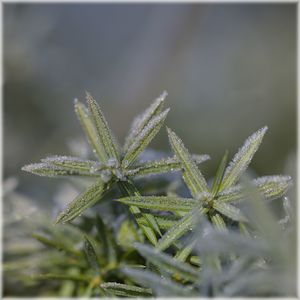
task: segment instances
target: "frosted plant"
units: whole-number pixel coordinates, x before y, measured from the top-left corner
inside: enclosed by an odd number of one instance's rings
[[[295,220],[291,218],[288,226],[284,230],[280,228],[279,223],[264,204],[259,191],[252,182],[246,182],[250,189],[246,187],[244,191],[247,205],[243,210],[249,217],[253,231],[251,235],[245,235],[237,231],[229,230],[225,232],[215,228],[203,214],[198,216],[195,227],[194,244],[194,251],[197,256],[191,256],[190,264],[178,260],[168,254],[164,253],[153,247],[136,243],[135,247],[145,258],[156,267],[143,270],[130,267],[123,268],[124,273],[142,286],[147,287],[158,297],[173,295],[188,297],[227,297],[246,296],[251,297],[259,295],[264,297],[277,296],[296,296],[296,272],[295,265],[296,249]],[[293,209],[286,197],[284,205],[289,211]],[[216,265],[216,257],[220,264]]]
[[[207,296],[269,296],[294,295],[294,254],[289,252],[295,245],[295,220],[290,203],[286,195],[292,181],[290,176],[278,175],[261,177],[249,180],[243,177],[267,130],[265,126],[248,138],[227,166],[227,151],[220,162],[211,186],[207,182],[198,166],[210,156],[190,154],[182,141],[171,129],[167,129],[170,144],[175,156],[165,158],[142,161],[141,156],[146,153],[146,148],[162,127],[169,110],[164,108],[165,91],[146,111],[135,119],[125,140],[124,146],[120,147],[110,129],[100,108],[91,95],[87,93],[87,107],[76,99],[75,110],[96,160],[74,156],[57,155],[44,158],[38,163],[25,166],[23,170],[42,176],[82,178],[94,181],[85,191],[74,199],[58,216],[54,225],[46,218],[39,226],[39,231],[32,236],[43,245],[45,251],[38,261],[40,274],[33,273],[30,278],[46,295],[53,294],[53,281],[58,296],[99,297],[142,297],[175,296],[190,297]],[[172,181],[167,189],[159,185],[169,173],[180,171],[184,182],[190,192],[190,197],[181,197],[175,192],[178,182]],[[266,206],[268,200],[283,198],[284,216],[277,222]],[[71,189],[62,189],[57,198],[65,198]],[[4,268],[16,272],[18,264],[11,265],[11,260]],[[102,201],[101,210],[85,210]],[[160,175],[156,181],[148,175]],[[29,265],[34,261],[30,258],[23,266]],[[123,211],[128,206],[131,217]],[[121,193],[116,193],[114,187],[119,189]],[[282,283],[274,285],[280,278]],[[148,150],[146,156],[153,156]]]
[[[82,214],[85,210],[92,206],[101,200],[114,184],[118,185],[125,195],[138,196],[139,192],[133,183],[133,178],[153,174],[159,174],[180,169],[180,165],[179,160],[175,157],[168,158],[157,161],[142,163],[135,163],[139,156],[145,149],[159,131],[170,109],[163,110],[164,101],[167,94],[165,91],[161,96],[157,98],[147,110],[135,119],[126,140],[124,147],[120,149],[115,139],[99,106],[88,92],[86,97],[87,99],[88,108],[82,103],[75,99],[75,112],[82,126],[88,141],[92,149],[97,161],[83,159],[71,156],[60,156],[56,155],[40,160],[43,162],[28,165],[22,168],[22,170],[33,173],[37,175],[50,177],[69,176],[78,176],[97,179],[95,183],[70,203],[66,209],[56,218],[56,223],[63,223],[71,221]],[[157,243],[157,234],[161,235],[160,228],[152,215],[148,214],[142,214],[143,218],[148,222],[141,223],[139,219],[141,214],[140,209],[135,206],[130,206],[129,209],[136,217],[137,222],[147,237],[153,244]],[[197,165],[208,159],[208,155],[194,155],[193,160]]]
[[[216,227],[221,230],[226,230],[226,223],[224,217],[239,223],[242,230],[245,229],[245,224],[247,219],[238,207],[234,204],[244,199],[244,194],[241,186],[235,184],[246,169],[258,148],[268,127],[264,127],[250,136],[236,154],[226,169],[227,152],[224,156],[220,163],[211,188],[208,185],[204,177],[181,140],[174,132],[168,129],[168,133],[171,146],[182,167],[182,177],[189,189],[193,198],[187,198],[164,196],[160,197],[150,196],[144,196],[128,197],[119,199],[120,202],[146,209],[169,211],[182,216],[178,221],[169,222],[171,226],[159,241],[156,247],[161,250],[165,250],[184,234],[193,228],[195,221],[195,213],[207,214],[209,218]],[[278,198],[284,195],[291,184],[291,180],[290,176],[281,176],[268,176],[255,179],[253,183],[263,195],[265,199],[273,199]],[[164,221],[157,220],[158,224]]]

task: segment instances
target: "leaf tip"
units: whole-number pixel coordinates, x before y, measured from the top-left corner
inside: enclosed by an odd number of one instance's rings
[[[168,127],[166,127],[167,132],[169,137],[173,135],[174,137],[175,133]]]

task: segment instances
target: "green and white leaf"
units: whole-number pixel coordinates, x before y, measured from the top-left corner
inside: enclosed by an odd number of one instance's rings
[[[152,161],[138,164],[139,165],[134,166],[134,168],[127,170],[126,171],[126,175],[129,176],[135,176],[133,177],[140,176],[151,175],[162,174],[168,172],[177,171],[182,169],[181,164],[177,157],[173,156],[168,158],[156,161]],[[210,159],[209,155],[191,155],[194,162],[198,165],[207,160]]]
[[[45,177],[59,177],[72,176],[99,177],[99,175],[91,173],[90,171],[85,170],[84,171],[82,167],[76,169],[76,166],[71,167],[69,166],[58,166],[51,164],[43,162],[41,163],[36,163],[27,165],[23,167],[22,166],[22,170],[33,174]]]
[[[246,222],[247,222],[247,220],[246,218],[239,208],[236,207],[227,203],[222,202],[218,201],[214,201],[213,204],[213,208],[222,214],[231,219],[235,221]]]
[[[174,225],[180,218],[177,216],[171,215],[165,216],[161,216],[157,215],[155,216],[154,216],[157,223],[159,227],[160,228],[164,230],[168,229]],[[138,220],[142,223],[140,224],[146,225],[148,224],[147,220],[143,217],[142,217]]]
[[[109,188],[109,184],[104,184],[102,181],[98,181],[90,187],[84,192],[74,199],[61,214],[57,217],[56,222],[57,223],[63,223],[68,222],[74,219],[80,215],[87,209],[95,204],[103,198],[105,192]]]
[[[246,169],[251,161],[256,151],[257,151],[268,128],[267,127],[263,127],[249,137],[235,155],[233,159],[229,165],[226,169],[222,183],[220,189],[222,191],[234,185],[239,179],[241,175]]]
[[[85,160],[77,157],[68,156],[64,156],[54,155],[55,156],[50,156],[40,160],[42,161],[42,162],[54,165],[54,166],[78,170],[89,172],[91,168],[94,164],[99,162],[89,160]]]
[[[97,134],[102,143],[106,153],[109,158],[114,158],[119,162],[120,160],[118,151],[113,139],[113,137],[109,128],[106,120],[98,104],[97,103],[89,93],[87,93],[86,97],[90,113],[96,129]]]
[[[217,213],[212,216],[211,215],[211,220],[214,225],[218,230],[223,231],[227,231],[227,229],[226,224],[224,220],[221,216],[221,215]]]
[[[184,170],[184,179],[191,192],[194,197],[198,194],[202,192],[210,192],[207,184],[202,174],[193,160],[191,156],[181,140],[174,132],[167,128],[170,143],[173,150],[175,154],[181,162],[182,166]]]
[[[92,118],[89,114],[87,107],[76,99],[75,102],[75,112],[79,120],[84,131],[88,141],[93,151],[93,152],[98,159],[103,162],[107,161],[108,158],[106,153],[102,142],[98,135]]]
[[[266,199],[272,200],[283,196],[287,192],[291,185],[292,181],[290,176],[283,176],[279,175],[275,176],[268,176],[260,177],[250,182],[257,188],[259,193]],[[236,202],[245,199],[245,191],[241,185],[237,185],[233,187],[225,190],[218,194],[218,200],[224,202]]]
[[[154,100],[152,104],[145,110],[145,112],[135,118],[133,122],[129,133],[125,140],[124,146],[123,148],[125,153],[127,152],[130,146],[133,142],[135,139],[150,121],[154,117],[158,115],[162,110],[163,109],[164,101],[167,95],[167,91],[164,91],[158,98]]]
[[[159,233],[160,236],[162,234],[161,233],[158,225],[154,217],[150,214],[145,213],[143,214],[137,206],[129,206],[129,208],[131,212],[134,216],[138,224],[141,228],[147,237],[151,242],[155,246],[157,242],[156,234],[155,236],[155,231]],[[135,186],[129,181],[119,181],[119,186],[123,192],[130,196],[139,197],[141,196],[139,192]],[[149,225],[144,225],[139,221],[142,216],[147,220],[148,224]]]
[[[199,205],[199,206],[195,207],[193,210],[188,213],[172,226],[163,236],[158,242],[156,246],[156,248],[162,251],[166,249],[177,240],[190,230],[192,230],[197,222],[198,216],[205,213],[209,210],[208,209],[204,208]]]
[[[127,197],[119,199],[117,201],[128,205],[132,205],[136,206],[140,208],[157,210],[170,211],[178,211],[178,210],[182,211],[187,212],[194,208],[198,203],[198,201],[191,198],[183,198],[167,196],[137,196],[133,197]]]
[[[183,262],[186,261],[186,260],[191,253],[196,243],[196,239],[191,240],[186,246],[183,247],[179,250],[177,252],[174,258],[179,261]]]
[[[166,109],[166,110],[151,119],[149,122],[141,131],[135,138],[130,145],[122,161],[122,165],[125,169],[126,168],[134,162],[137,157],[141,154],[155,136],[159,131],[164,122],[165,119],[170,109]]]
[[[257,187],[259,192],[263,194],[264,198],[269,199],[275,199],[283,196],[291,186],[292,184],[292,180],[290,176],[283,176],[277,175],[279,176],[268,176],[260,177],[258,178],[253,181],[255,187],[256,186]]]

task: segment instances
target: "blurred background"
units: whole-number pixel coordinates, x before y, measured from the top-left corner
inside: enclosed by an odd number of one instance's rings
[[[59,182],[26,174],[19,170],[23,165],[34,162],[50,154],[69,154],[69,143],[80,143],[83,135],[73,110],[73,98],[83,99],[87,89],[101,105],[112,129],[122,143],[134,116],[142,111],[164,90],[168,91],[167,105],[172,107],[166,122],[183,140],[192,153],[209,153],[213,159],[201,166],[206,177],[212,176],[225,150],[229,149],[231,157],[250,134],[266,124],[269,128],[263,143],[251,165],[258,175],[285,173],[287,163],[294,165],[296,146],[296,4],[194,4],[4,4],[4,179],[14,176],[19,180],[18,191],[46,206],[52,205],[53,191]],[[162,130],[151,144],[152,148],[169,152],[166,130]]]

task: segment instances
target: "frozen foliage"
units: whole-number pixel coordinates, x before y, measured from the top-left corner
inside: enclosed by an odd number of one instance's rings
[[[101,296],[141,297],[178,296],[186,297],[277,296],[295,295],[295,287],[293,283],[295,251],[288,253],[295,245],[295,219],[292,206],[286,195],[292,184],[292,178],[286,175],[266,176],[248,180],[244,173],[261,143],[267,127],[262,128],[249,137],[227,166],[227,151],[220,162],[210,186],[199,168],[210,156],[191,154],[183,142],[171,129],[167,129],[169,140],[174,156],[143,160],[147,155],[145,150],[164,124],[170,108],[164,109],[164,103],[167,93],[163,92],[146,111],[135,119],[122,148],[118,145],[97,102],[87,92],[87,107],[76,99],[75,112],[97,160],[92,160],[69,156],[52,156],[42,159],[40,163],[23,166],[23,170],[40,176],[57,177],[82,177],[88,179],[90,186],[69,203],[56,219],[56,225],[44,224],[34,236],[44,247],[62,251],[58,257],[46,260],[44,269],[39,270],[42,274],[35,274],[33,278],[37,284],[51,280],[61,283],[60,296],[96,297]],[[177,186],[182,187],[180,183],[172,182],[168,187],[164,181],[165,173],[180,171],[183,180],[191,194],[184,198],[177,193]],[[267,206],[270,200],[283,198],[284,216],[277,222]],[[149,180],[148,175],[161,175],[158,181]],[[10,265],[10,270],[16,270]]]
[[[245,141],[243,145],[238,151],[229,165],[225,171],[223,182],[221,186],[221,190],[233,186],[239,178],[241,174],[245,171],[262,141],[263,137],[266,132],[268,128],[264,127],[259,130],[253,134]]]

